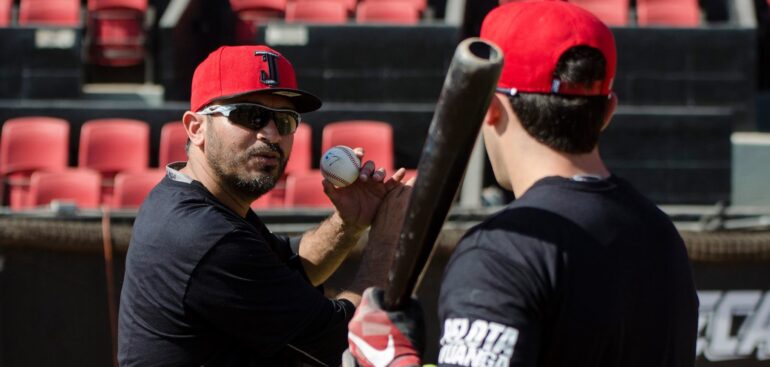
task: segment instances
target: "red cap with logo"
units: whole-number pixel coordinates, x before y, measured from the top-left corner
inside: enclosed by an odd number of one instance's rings
[[[482,25],[481,38],[491,41],[500,46],[504,54],[504,64],[498,87],[511,90],[511,95],[519,92],[590,96],[595,95],[610,95],[616,69],[616,48],[613,35],[609,28],[591,13],[575,5],[560,1],[527,0],[510,3],[494,9],[486,17]],[[580,86],[563,83],[554,76],[559,59],[565,51],[576,46],[588,46],[598,49],[603,55],[606,61],[605,79],[589,87]]]
[[[215,101],[246,95],[275,95],[287,98],[293,103],[297,112],[309,112],[319,109],[322,103],[319,98],[307,92],[298,89],[294,69],[290,62],[278,52],[266,46],[223,46],[211,53],[195,70],[192,81],[191,104],[191,111],[198,111]]]

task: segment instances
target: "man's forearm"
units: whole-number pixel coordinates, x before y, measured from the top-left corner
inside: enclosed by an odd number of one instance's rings
[[[357,307],[361,300],[361,296],[366,288],[373,287],[385,288],[387,281],[387,277],[395,254],[393,246],[385,243],[377,243],[370,237],[363,254],[358,272],[350,286],[335,297],[350,300]]]
[[[318,227],[305,233],[300,241],[299,254],[305,271],[313,285],[319,285],[326,281],[337,269],[361,237],[365,229],[347,226],[343,222],[336,211],[332,216],[323,221]]]

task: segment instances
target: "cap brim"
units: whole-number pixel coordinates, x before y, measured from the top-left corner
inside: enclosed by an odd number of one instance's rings
[[[322,101],[314,95],[301,90],[288,88],[271,88],[267,89],[263,89],[242,93],[226,97],[231,98],[252,95],[274,95],[286,98],[291,101],[296,111],[302,113],[310,112],[318,110],[322,105]]]

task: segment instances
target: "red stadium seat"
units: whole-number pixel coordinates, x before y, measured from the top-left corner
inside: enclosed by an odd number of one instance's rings
[[[359,147],[364,147],[364,161],[373,160],[378,168],[383,167],[387,170],[388,174],[392,174],[394,163],[393,138],[393,131],[391,125],[387,123],[379,121],[353,120],[331,123],[325,126],[322,133],[322,153],[330,148],[337,145],[344,145],[352,148]]]
[[[412,3],[415,8],[420,12],[423,12],[427,7],[427,0],[373,0],[366,0],[364,1],[371,2],[383,2],[398,3],[399,1],[408,2]]]
[[[311,171],[312,151],[312,128],[306,123],[301,123],[294,135],[294,140],[291,154],[283,175],[271,192],[269,198],[261,198],[261,205],[265,205],[269,207],[283,206],[285,198],[286,181],[287,175],[298,174],[303,174]]]
[[[624,26],[628,25],[629,19],[629,9],[630,5],[629,0],[571,0],[571,2],[591,12],[606,24],[610,26]]]
[[[162,180],[165,175],[165,169],[155,169],[142,172],[134,172],[118,173],[115,177],[114,193],[112,199],[112,206],[116,208],[138,208],[144,200],[148,193]]]
[[[80,0],[20,0],[18,21],[19,25],[32,26],[57,26],[76,27],[80,25]]]
[[[30,193],[27,208],[32,208],[48,204],[54,200],[70,201],[75,203],[79,208],[97,208],[100,203],[100,184],[101,180],[98,172],[87,169],[69,169],[64,171],[54,172],[46,172],[42,171],[33,173],[30,179]]]
[[[348,10],[343,2],[336,0],[300,0],[289,3],[286,8],[286,21],[290,23],[300,23],[298,22],[311,23],[342,24],[347,23],[348,15]]]
[[[179,161],[187,161],[187,155],[185,150],[185,146],[188,138],[185,128],[181,121],[175,121],[164,124],[161,130],[159,149],[159,167],[164,168],[167,164]]]
[[[343,4],[348,13],[352,15],[355,11],[358,3],[358,0],[334,0]],[[314,0],[301,0],[304,1],[316,1]],[[322,1],[328,1],[326,0],[319,0]]]
[[[697,27],[700,22],[700,10],[698,0],[637,0],[636,11],[637,9],[637,21],[639,25],[646,26],[654,25],[686,27]]]
[[[318,169],[307,173],[288,176],[286,184],[286,196],[285,203],[286,207],[304,207],[327,208],[332,208],[333,205],[324,192],[322,184],[323,177]]]
[[[274,20],[280,20],[284,18],[287,4],[287,0],[230,0],[231,9],[238,15],[238,22],[236,25],[236,37],[239,43],[253,43],[256,36],[256,29],[258,25],[267,21]]]
[[[0,27],[7,27],[11,25],[11,19],[13,0],[0,0]]]
[[[144,20],[148,5],[147,0],[88,0],[88,12],[89,10],[86,42],[88,46],[90,61],[96,64],[106,66],[129,66],[141,64],[144,60],[145,52],[144,46],[145,40]]]
[[[230,0],[230,5],[233,11],[238,12],[250,10],[272,10],[280,12],[284,12],[287,4],[287,0]]]
[[[356,15],[356,21],[359,23],[381,23],[402,24],[409,25],[418,23],[420,19],[419,11],[413,2],[409,0],[378,1],[367,0],[358,4]]]
[[[133,172],[146,170],[148,166],[149,146],[149,125],[141,120],[117,119],[98,119],[85,122],[81,127],[78,165],[81,167],[94,169],[106,177],[111,177],[120,172]]]
[[[8,120],[4,123],[0,140],[0,175],[4,176],[8,187],[8,199],[3,202],[14,209],[24,207],[29,187],[29,177],[35,170],[45,170],[54,171],[66,169],[68,163],[70,126],[68,122],[62,119],[47,117],[22,117]]]
[[[290,157],[284,172],[286,174],[303,173],[310,172],[312,165],[312,129],[308,123],[301,123],[294,135],[294,141]]]

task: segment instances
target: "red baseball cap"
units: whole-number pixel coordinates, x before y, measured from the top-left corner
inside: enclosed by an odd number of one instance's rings
[[[606,25],[589,12],[575,5],[560,1],[549,1],[529,0],[515,2],[500,6],[492,10],[486,17],[482,25],[481,37],[500,46],[504,54],[504,65],[498,84],[499,88],[510,89],[512,94],[519,92],[560,94],[567,95],[610,95],[616,69],[616,48],[613,34]],[[565,51],[576,46],[588,46],[598,49],[603,55],[606,61],[605,79],[588,88],[563,83],[554,76],[559,59]]]
[[[319,98],[307,92],[297,89],[296,76],[292,65],[284,56],[269,47],[259,45],[257,46],[223,46],[211,53],[195,70],[192,81],[191,102],[191,111],[198,111],[214,101],[246,95],[256,95],[261,94],[282,96],[292,101],[297,112],[310,112],[319,109],[322,103]]]

